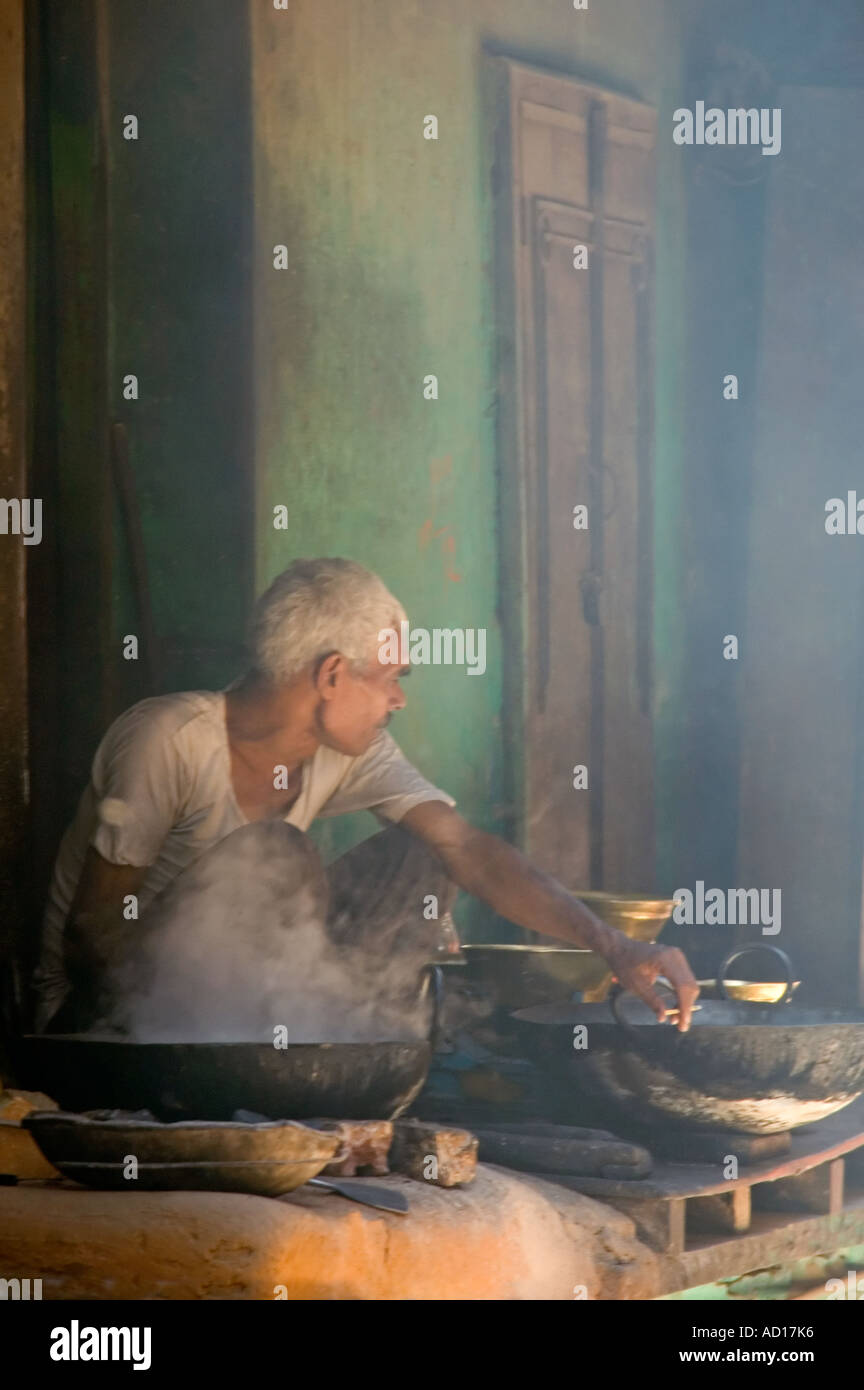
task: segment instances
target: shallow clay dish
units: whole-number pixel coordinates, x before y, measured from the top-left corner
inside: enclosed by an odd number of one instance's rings
[[[63,1174],[88,1185],[132,1190],[144,1188],[182,1188],[247,1191],[275,1195],[295,1189],[319,1173],[335,1157],[341,1141],[338,1133],[319,1131],[293,1121],[277,1121],[248,1124],[237,1122],[190,1121],[162,1124],[154,1120],[118,1119],[102,1120],[61,1112],[34,1112],[23,1121],[44,1154]]]

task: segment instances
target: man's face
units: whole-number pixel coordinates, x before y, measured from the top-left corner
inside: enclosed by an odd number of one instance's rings
[[[399,681],[410,672],[408,667],[379,661],[377,647],[361,673],[354,672],[343,657],[328,658],[319,677],[319,692],[322,697],[318,713],[319,736],[325,745],[350,756],[358,756],[368,749],[380,729],[387,725],[393,712],[406,706],[406,698]]]

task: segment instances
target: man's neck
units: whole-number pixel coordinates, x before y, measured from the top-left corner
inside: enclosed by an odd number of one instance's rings
[[[251,758],[285,765],[289,773],[312,756],[320,744],[314,721],[314,692],[310,692],[302,681],[276,687],[252,673],[226,693],[226,729],[230,745]]]

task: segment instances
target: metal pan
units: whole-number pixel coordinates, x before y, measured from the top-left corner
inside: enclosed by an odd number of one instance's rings
[[[511,1009],[569,999],[576,990],[597,990],[612,977],[608,964],[600,955],[587,949],[513,944],[492,944],[488,945],[463,946],[464,972],[469,983],[498,1007]]]
[[[139,1043],[120,1038],[81,1034],[24,1035],[14,1048],[13,1061],[22,1085],[50,1095],[65,1111],[148,1109],[159,1120],[230,1120],[237,1109],[255,1110],[276,1119],[334,1118],[393,1119],[405,1111],[425,1084],[438,1031],[443,985],[440,967],[431,964],[424,987],[431,995],[430,1040],[357,1043],[297,1043],[281,1047],[258,1042],[172,1043]]]
[[[702,1003],[686,1035],[667,1024],[659,1024],[647,1004],[622,993],[610,1005],[544,1006],[514,1013],[526,1053],[558,1077],[571,1092],[576,1110],[581,1095],[623,1126],[701,1128],[750,1133],[775,1133],[817,1121],[849,1104],[864,1092],[864,1012],[803,1007],[790,1003],[767,1005],[729,1000]]]
[[[613,975],[604,957],[590,950],[560,945],[495,943],[462,946],[462,955],[465,974],[470,984],[499,1007],[513,1009],[568,999],[578,990],[593,1001],[604,999]],[[574,889],[576,896],[600,917],[636,941],[653,941],[667,921],[675,900],[650,898],[641,895]]]
[[[726,979],[724,983],[726,992],[725,997],[738,1001],[774,1004],[782,1002],[788,993],[793,995],[800,986],[801,981],[792,981],[791,990],[785,981],[755,981]],[[719,981],[712,979],[698,980],[701,997],[705,999],[715,999],[724,997],[720,989]]]
[[[702,980],[698,981],[702,997],[710,999],[725,999],[774,1004],[788,1001],[800,987],[800,980],[792,980],[793,970],[789,957],[778,948],[764,943],[753,943],[734,950],[727,956],[721,965],[716,980]],[[742,956],[759,952],[769,954],[780,959],[786,978],[782,980],[731,980],[726,976],[730,966]]]
[[[431,1059],[431,1047],[428,1041],[318,1044],[294,1044],[281,1049],[265,1043],[140,1043],[81,1035],[24,1036],[15,1051],[16,1070],[23,1086],[49,1094],[67,1112],[107,1108],[148,1109],[161,1120],[194,1119],[229,1120],[236,1109],[250,1108],[277,1118],[304,1119],[324,1115],[336,1118],[392,1118],[403,1112],[423,1087]]]

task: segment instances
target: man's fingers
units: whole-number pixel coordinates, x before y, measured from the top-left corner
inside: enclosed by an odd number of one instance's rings
[[[694,1003],[699,995],[699,987],[682,952],[676,948],[645,947],[633,946],[633,953],[645,953],[638,962],[618,961],[618,975],[621,983],[650,1007],[661,1024],[673,1015],[679,1031],[689,1031]],[[678,1007],[672,1009],[669,1004],[654,987],[656,981],[674,991]]]
[[[699,995],[699,987],[685,982],[677,990],[681,1012],[679,1024],[680,1031],[688,1031],[690,1026],[693,1007]]]
[[[635,994],[650,1007],[661,1023],[665,1021],[667,1013],[667,1006],[662,998],[649,981],[642,981],[637,978],[630,987],[631,992]]]
[[[699,987],[683,954],[676,950],[671,959],[664,963],[665,974],[677,997],[679,1013],[678,1022],[679,1031],[684,1032],[688,1031],[691,1023],[693,1006],[700,993]]]
[[[635,991],[651,1008],[660,1023],[665,1022],[671,1012],[677,1013],[676,1023],[679,1031],[687,1032],[691,1024],[693,1007],[700,991],[684,955],[676,950],[659,963],[661,969],[654,978],[672,989],[676,996],[677,1010],[671,1010],[660,994],[654,989],[652,983],[647,982]]]

